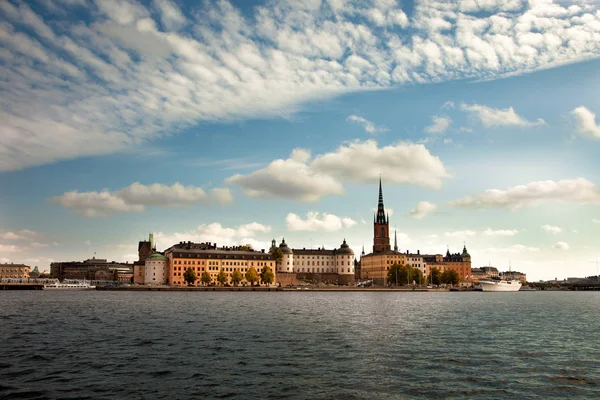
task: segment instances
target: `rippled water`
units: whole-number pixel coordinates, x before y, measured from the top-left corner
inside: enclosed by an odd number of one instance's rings
[[[255,292],[196,293],[180,292],[44,292],[0,291],[0,398],[83,398],[174,399],[195,397],[216,398],[382,399],[395,398],[600,398],[600,293],[582,292],[491,293]]]

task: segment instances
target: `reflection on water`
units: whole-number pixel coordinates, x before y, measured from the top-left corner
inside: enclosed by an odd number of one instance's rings
[[[199,293],[177,292],[20,292],[4,291],[0,295],[0,398],[159,398],[170,399],[196,397],[362,399],[414,398],[600,398],[600,313],[600,293],[493,293],[253,292]]]

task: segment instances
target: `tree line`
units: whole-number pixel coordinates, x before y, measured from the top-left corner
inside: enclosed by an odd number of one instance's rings
[[[254,267],[250,267],[244,275],[239,269],[235,269],[231,274],[231,282],[234,286],[238,286],[242,282],[244,278],[253,286],[259,281],[265,284],[272,284],[275,278],[274,273],[270,267],[266,266],[262,268],[260,274]],[[188,267],[183,276],[184,281],[189,285],[194,285],[198,278],[196,272],[190,267]],[[228,281],[228,274],[222,269],[217,276],[215,280],[223,286]],[[212,283],[212,277],[208,271],[204,271],[200,277],[200,282],[205,285]]]
[[[394,263],[387,272],[387,280],[389,284],[398,286],[402,285],[417,284],[428,284],[437,285],[444,284],[457,285],[460,281],[460,277],[457,271],[448,269],[442,273],[438,267],[431,268],[429,275],[426,280],[423,272],[418,268],[413,267],[409,265],[402,265]]]

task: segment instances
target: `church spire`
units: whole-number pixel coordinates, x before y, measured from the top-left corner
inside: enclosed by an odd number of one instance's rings
[[[397,232],[395,228],[394,243],[394,251],[398,252],[397,236]]]
[[[378,224],[385,224],[387,223],[383,200],[382,185],[381,178],[380,176],[379,185],[379,190],[378,205],[376,217],[376,221],[374,221]]]

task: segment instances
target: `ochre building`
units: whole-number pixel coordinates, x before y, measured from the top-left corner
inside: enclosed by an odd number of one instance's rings
[[[184,272],[191,267],[198,279],[193,285],[201,285],[200,279],[203,272],[208,271],[211,277],[211,282],[216,283],[218,274],[222,269],[227,275],[227,283],[231,285],[231,274],[238,268],[244,278],[241,283],[247,285],[245,274],[253,266],[259,275],[263,267],[269,267],[275,276],[273,283],[276,283],[276,277],[275,261],[270,254],[263,251],[248,250],[245,246],[217,248],[217,244],[182,242],[165,250],[165,255],[168,259],[168,277],[166,283],[170,285],[183,286],[187,285],[184,279]]]
[[[6,264],[0,264],[0,279],[4,278],[9,279],[28,279],[30,276],[31,267],[23,264],[4,263]]]

